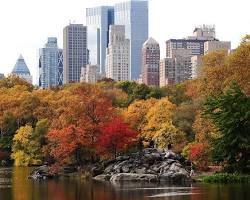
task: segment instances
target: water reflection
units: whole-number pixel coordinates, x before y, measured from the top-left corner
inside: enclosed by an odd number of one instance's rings
[[[60,180],[38,181],[28,180],[27,177],[31,169],[27,168],[0,168],[0,199],[7,200],[147,200],[151,199],[162,200],[238,200],[246,200],[250,199],[250,185],[220,185],[202,184],[178,186],[168,186],[159,184],[125,183],[118,184],[94,182],[84,182],[86,181],[68,179]]]

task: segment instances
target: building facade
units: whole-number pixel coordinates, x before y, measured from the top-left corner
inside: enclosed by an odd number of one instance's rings
[[[115,25],[123,25],[125,26],[126,38],[130,40],[130,53],[131,79],[134,80],[138,79],[141,72],[142,60],[142,46],[144,42],[148,39],[148,1],[146,0],[131,0],[129,1],[115,4]]]
[[[83,24],[71,24],[67,26],[66,26],[63,31],[63,80],[64,84],[74,82],[80,82],[81,68],[86,66],[88,62],[87,38],[87,27],[82,25]]]
[[[191,58],[191,73],[192,71],[191,76],[192,80],[193,79],[197,78],[200,74],[202,69],[201,70],[202,66],[202,56],[194,56],[192,57]]]
[[[99,69],[101,68],[97,65],[87,65],[85,69],[83,66],[81,73],[81,82],[94,83],[96,83],[101,78]]]
[[[222,50],[227,51],[225,52],[230,52],[231,48],[231,42],[227,41],[206,41],[204,44],[204,53],[205,55],[215,51]]]
[[[62,85],[62,76],[63,70],[62,72],[63,65],[62,61],[63,63],[62,49],[59,49],[57,43],[57,38],[53,37],[49,37],[47,42],[44,46],[43,48],[39,49],[39,87],[43,88],[47,88],[54,87],[60,85]]]
[[[152,38],[150,38],[143,44],[142,53],[142,82],[147,85],[152,86],[159,86],[159,73],[160,53],[160,46],[158,42]]]
[[[86,11],[86,24],[88,27],[88,40],[89,60],[89,64],[94,65],[99,65],[100,69],[99,70],[101,74],[105,74],[106,47],[107,48],[108,47],[109,39],[108,34],[109,36],[109,26],[113,24],[114,24],[114,7],[110,6],[99,6],[101,7],[87,8]]]
[[[57,64],[58,70],[57,69],[58,76],[57,74],[58,82],[57,80],[58,85],[63,85],[63,49],[58,49],[58,66]]]
[[[160,87],[167,86],[165,85],[172,84],[177,84],[183,82],[183,81],[191,79],[191,72],[192,74],[191,66],[191,62],[189,57],[185,57],[177,56],[175,57],[169,58],[165,58],[160,61],[160,70],[159,75],[160,73]]]
[[[23,79],[31,84],[33,80],[29,70],[24,59],[22,55],[20,55],[11,73],[12,75],[17,76],[22,79]]]
[[[113,79],[117,81],[121,81],[130,80],[130,75],[131,71],[130,64],[130,42],[129,40],[125,38],[125,26],[119,25],[112,25],[110,26],[109,37],[109,43],[106,54],[106,77]]]
[[[185,49],[190,51],[190,57],[197,55],[204,55],[204,43],[207,41],[218,41],[216,38],[215,27],[213,26],[204,25],[202,26],[196,27],[193,33],[193,36],[188,36],[187,38],[183,39],[171,39],[167,41],[166,42],[166,57],[172,57],[172,54],[174,50],[176,51]]]

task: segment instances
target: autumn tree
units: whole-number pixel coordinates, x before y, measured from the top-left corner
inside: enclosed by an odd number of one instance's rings
[[[126,148],[134,142],[136,138],[138,133],[129,127],[129,125],[124,122],[120,117],[117,117],[103,126],[101,130],[101,134],[99,138],[98,137],[97,147],[98,151],[103,155],[113,155],[114,159],[116,157],[118,153]]]
[[[249,68],[250,62],[250,42],[247,38],[247,35],[242,41],[239,47],[235,49],[236,50],[227,56],[227,52],[219,51],[214,52],[204,56],[203,61],[203,70],[202,74],[201,79],[202,86],[200,92],[201,94],[210,95],[215,95],[213,96],[219,95],[229,89],[232,81],[236,81],[242,89],[245,94],[250,95],[250,72]]]
[[[80,152],[83,147],[84,149],[85,141],[86,141],[85,137],[85,133],[79,128],[73,125],[69,125],[69,126],[64,128],[60,130],[54,129],[56,130],[50,130],[47,135],[48,145],[49,151],[50,149],[50,154],[55,160],[55,162],[61,165],[75,163],[80,164],[81,162],[81,157]]]
[[[190,143],[186,146],[183,149],[182,155],[187,159],[191,161],[195,166],[198,170],[208,170],[208,167],[211,162],[211,148],[208,144],[204,143],[200,143],[195,142],[191,143]]]
[[[32,165],[41,164],[41,146],[38,140],[37,139],[36,135],[34,135],[34,131],[32,127],[30,125],[26,125],[19,128],[16,133],[13,140],[12,152],[11,157],[14,159],[15,163],[13,163],[17,166],[27,166]]]
[[[186,95],[186,84],[184,83],[179,83],[181,84],[169,85],[168,85],[162,88],[164,95],[164,96],[168,97],[169,101],[171,101],[173,104],[180,105],[181,103],[188,102],[191,100],[189,96]]]
[[[140,133],[142,132],[146,124],[146,115],[150,108],[152,108],[157,101],[156,99],[150,98],[152,99],[144,100],[140,100],[136,101],[128,106],[127,110],[124,113],[125,120],[129,125]]]
[[[175,139],[178,139],[183,140],[184,136],[182,132],[175,127],[172,122],[173,118],[173,114],[176,108],[176,105],[175,105],[168,100],[168,98],[163,98],[159,100],[148,110],[148,111],[146,115],[146,123],[147,123],[143,130],[143,134],[146,139],[156,141],[160,147],[165,147],[169,144],[174,144],[180,143],[180,141]]]
[[[104,124],[112,119],[116,114],[113,105],[112,107],[112,103],[107,97],[100,89],[99,87],[95,86],[91,87],[87,86],[88,87],[81,87],[75,90],[75,91],[79,98],[78,109],[80,113],[80,116],[77,122],[77,126],[81,127],[84,131],[87,138],[88,138],[88,142],[90,147],[93,148],[100,134],[101,130],[100,130],[103,125]]]
[[[193,140],[195,135],[193,128],[193,124],[195,120],[196,110],[197,112],[197,107],[195,104],[191,103],[184,103],[180,105],[179,105],[174,112],[173,119],[173,124],[184,133],[185,133],[186,137],[189,141]]]
[[[17,76],[13,75],[11,75],[1,80],[0,81],[0,88],[13,88],[14,86],[21,85],[26,87],[28,91],[32,91],[34,88],[34,86],[26,81],[27,80],[22,79]]]

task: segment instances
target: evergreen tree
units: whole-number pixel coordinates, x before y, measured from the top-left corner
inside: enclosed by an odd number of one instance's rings
[[[225,170],[229,172],[238,172],[245,173],[250,171],[250,97],[245,95],[237,84],[233,83],[230,89],[226,93],[214,98],[209,98],[205,104],[205,114],[209,116],[212,120],[218,129],[221,135],[218,139],[216,139],[213,145],[214,149],[213,148],[214,157],[215,161],[225,164]]]

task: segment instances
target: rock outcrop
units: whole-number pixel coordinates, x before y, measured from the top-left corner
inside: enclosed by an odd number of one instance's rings
[[[102,166],[98,166],[94,167],[92,171],[95,180],[101,180],[106,181],[108,180],[113,182],[120,181],[137,181],[158,182],[179,183],[188,182],[192,180],[185,166],[185,160],[179,156],[175,155],[172,151],[166,151],[166,152],[156,149],[151,148],[147,148],[142,151],[143,152],[133,153],[128,156],[122,156],[118,157],[114,160],[106,161]]]

